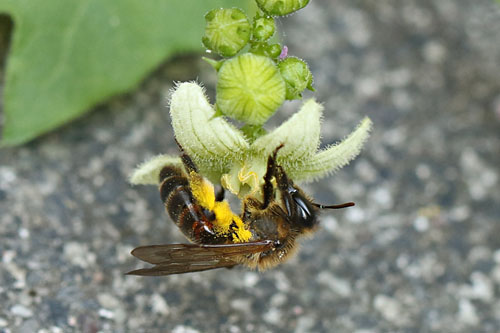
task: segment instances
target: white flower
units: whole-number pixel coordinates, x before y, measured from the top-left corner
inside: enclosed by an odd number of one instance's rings
[[[277,161],[295,182],[307,182],[326,176],[347,164],[358,155],[369,134],[372,123],[369,118],[364,118],[356,129],[340,143],[319,150],[320,138],[320,126],[323,107],[313,99],[306,100],[300,110],[277,128],[251,142],[241,131],[221,117],[215,117],[215,111],[209,103],[202,87],[195,83],[181,83],[173,93],[170,104],[170,112],[175,136],[186,152],[191,156],[203,176],[215,183],[220,183],[227,189],[241,197],[250,193],[258,196],[266,169],[268,156],[283,142],[284,146],[278,153]],[[159,172],[164,165],[171,163],[181,164],[179,157],[160,155],[139,166],[130,178],[131,184],[158,184]]]

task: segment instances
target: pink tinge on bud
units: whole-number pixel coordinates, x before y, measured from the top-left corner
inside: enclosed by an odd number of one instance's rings
[[[285,44],[285,46],[283,46],[281,53],[279,57],[280,60],[282,60],[287,57],[288,52],[288,48]]]

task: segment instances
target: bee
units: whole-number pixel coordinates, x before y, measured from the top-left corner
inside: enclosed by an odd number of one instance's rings
[[[312,233],[318,229],[319,223],[318,216],[321,209],[337,209],[353,206],[353,202],[327,206],[313,202],[287,175],[283,168],[277,164],[276,156],[284,144],[280,144],[268,158],[267,167],[262,186],[262,199],[250,195],[242,200],[242,211],[240,215],[234,214],[225,198],[223,188],[216,195],[212,184],[200,175],[196,166],[192,160],[179,144],[183,169],[173,165],[165,165],[159,175],[160,184],[159,189],[161,198],[170,217],[192,244],[173,244],[141,246],[134,249],[131,254],[141,260],[154,265],[153,267],[134,270],[126,274],[146,276],[159,276],[209,270],[219,268],[231,268],[238,265],[243,265],[253,269],[264,270],[275,266],[289,259],[296,251],[299,238]]]

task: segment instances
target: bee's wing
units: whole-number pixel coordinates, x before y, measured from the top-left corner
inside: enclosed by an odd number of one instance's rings
[[[126,274],[132,275],[158,276],[208,270],[218,268],[235,266],[240,263],[236,259],[236,257],[265,251],[272,249],[274,245],[271,240],[262,240],[253,242],[215,245],[199,244],[178,244],[154,245],[139,247],[132,251],[132,255],[142,260],[155,265],[154,267],[135,270]]]

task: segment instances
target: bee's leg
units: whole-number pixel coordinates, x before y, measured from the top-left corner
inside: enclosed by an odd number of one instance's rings
[[[224,188],[221,186],[219,190],[217,192],[215,197],[215,201],[218,201],[219,202],[224,200],[225,192]]]
[[[277,166],[276,168],[275,175],[278,189],[281,193],[282,195],[286,197],[290,195],[290,193],[291,193],[296,191],[293,185],[293,181],[289,179],[282,167],[283,166]]]
[[[181,159],[187,172],[190,173],[193,171],[198,174],[198,170],[195,164],[192,160],[187,154],[183,152],[181,155]]]
[[[185,234],[189,235],[188,238],[193,239],[200,243],[205,244],[217,243],[217,235],[213,228],[213,224],[211,222],[200,219],[200,220],[192,222],[190,230],[186,230]],[[183,231],[185,230],[180,227]],[[188,222],[186,228],[189,224]]]
[[[179,148],[181,152],[181,156],[180,156],[184,166],[187,172],[189,173],[192,171],[198,173],[198,170],[195,164],[190,157],[184,150],[183,148],[177,140],[175,137],[175,141]]]
[[[293,181],[290,180],[281,166],[277,166],[275,174],[278,190],[280,191],[280,195],[286,209],[286,213],[291,219],[295,218],[297,209],[297,204],[294,198],[294,194],[298,191],[293,185]]]
[[[262,188],[263,196],[263,200],[261,208],[263,209],[267,208],[267,207],[271,201],[274,192],[273,185],[271,181],[271,180],[274,175],[275,166],[275,162],[270,155],[268,159],[267,168],[266,175],[265,173],[264,179],[264,183]]]
[[[267,168],[266,173],[264,177],[264,184],[262,189],[263,195],[263,202],[261,208],[265,210],[271,201],[272,197],[273,197],[274,191],[273,185],[271,181],[274,176],[275,176],[277,164],[276,163],[276,158],[278,151],[285,145],[281,144],[273,151],[273,154],[268,157]]]

